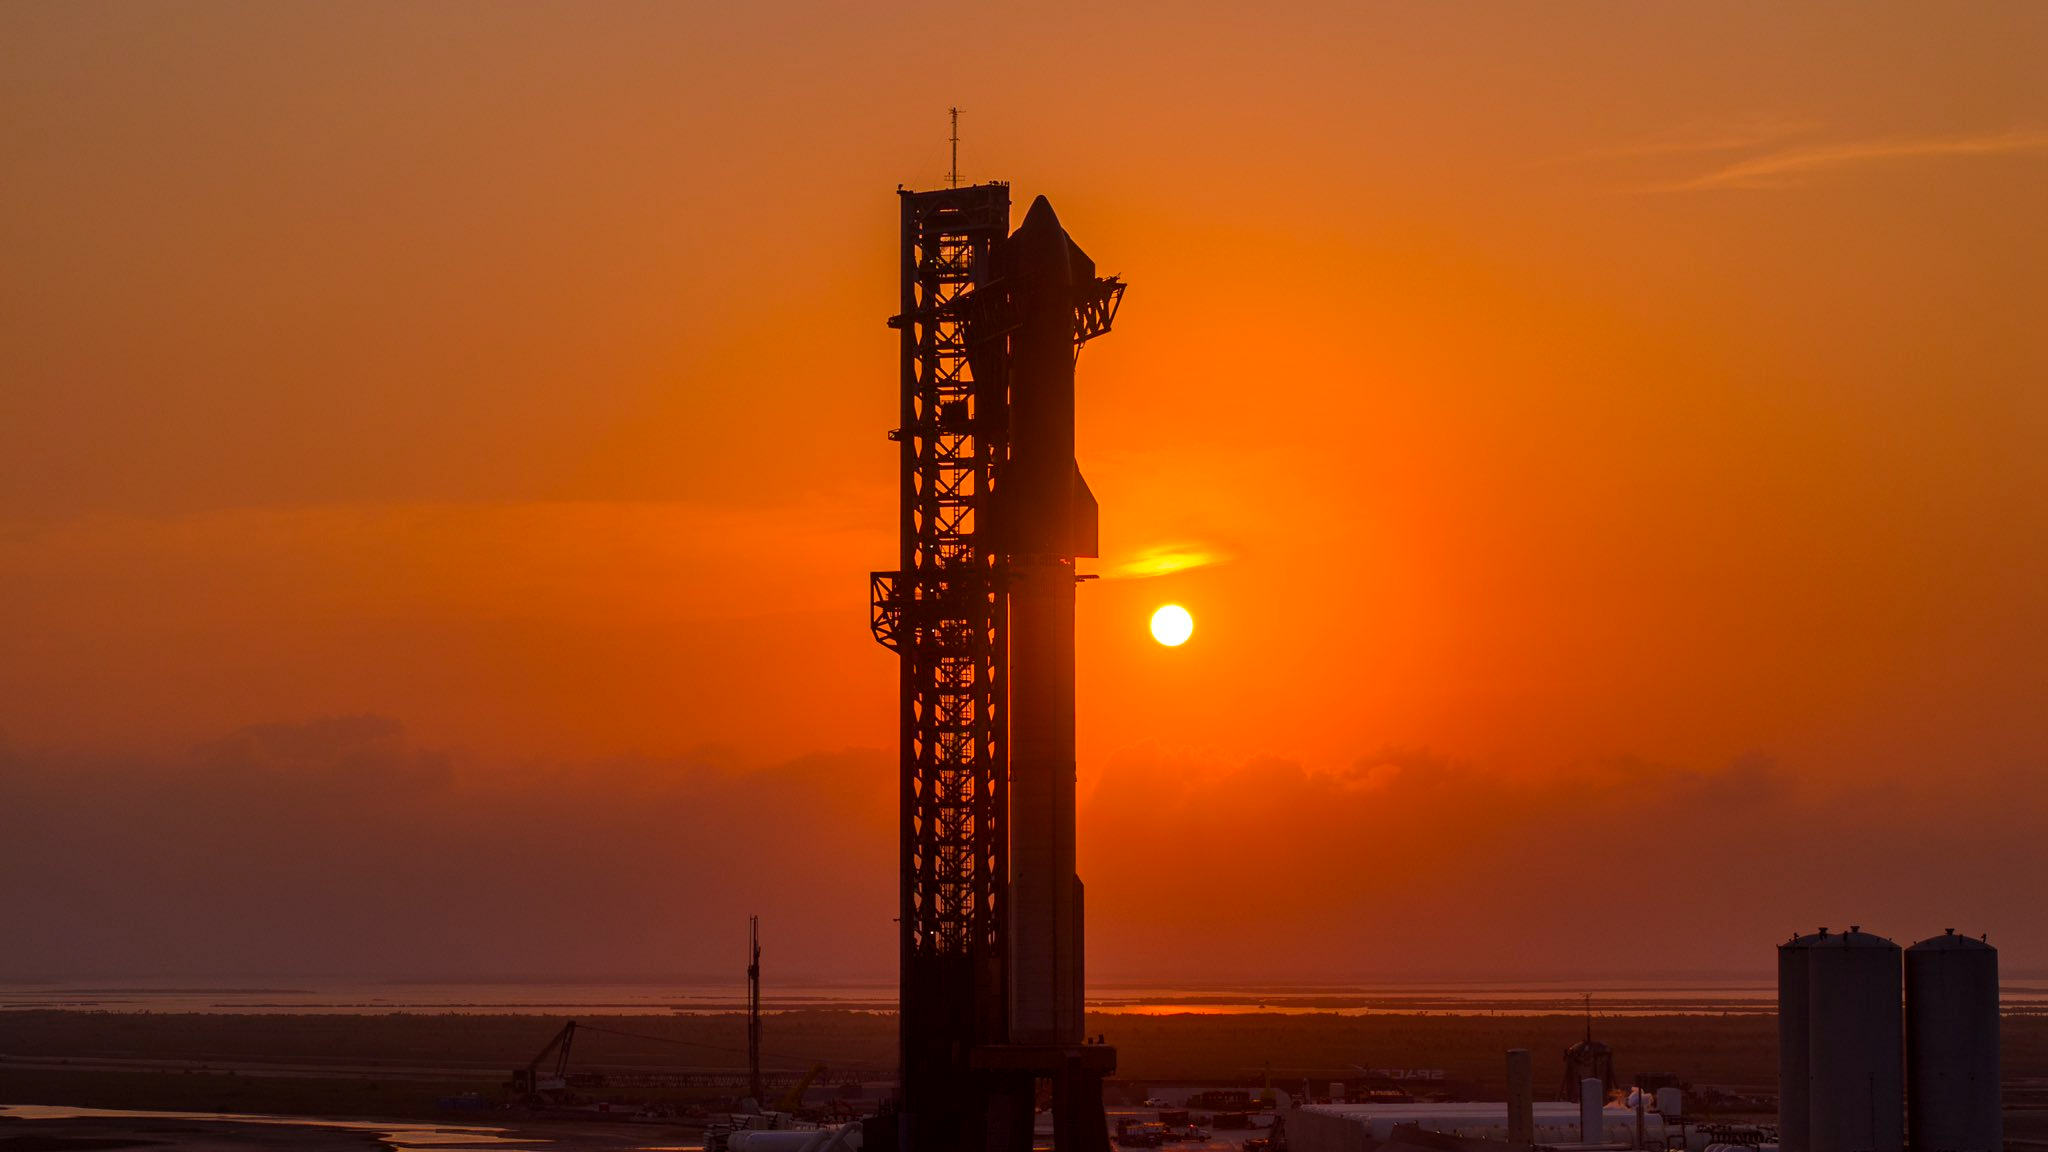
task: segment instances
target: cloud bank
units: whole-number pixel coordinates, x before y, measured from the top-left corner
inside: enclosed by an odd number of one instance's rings
[[[894,956],[894,760],[863,749],[752,767],[718,751],[680,760],[514,764],[416,747],[394,719],[353,717],[250,727],[177,756],[109,763],[0,751],[9,802],[0,809],[0,899],[16,929],[0,977],[294,974],[453,977],[683,978],[731,970],[748,914],[759,913],[784,948],[783,972],[814,977],[887,978]],[[1990,932],[2015,972],[2042,965],[2048,933],[2005,899],[2003,879],[2037,875],[2048,862],[2036,832],[2046,814],[1988,780],[1979,787],[1818,789],[1762,755],[1705,771],[1619,758],[1520,776],[1393,749],[1326,773],[1276,759],[1223,765],[1178,752],[1139,750],[1082,774],[1082,865],[1091,922],[1091,973],[1102,980],[1313,979],[1768,971],[1771,944],[1796,929],[1855,922],[1906,939],[1952,927]]]

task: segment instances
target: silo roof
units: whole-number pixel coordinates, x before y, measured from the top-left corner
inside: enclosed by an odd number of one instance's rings
[[[1823,929],[1816,933],[1796,936],[1787,943],[1779,945],[1780,949],[1808,949],[1821,947],[1890,949],[1897,950],[1898,946],[1890,939],[1861,931],[1860,926],[1853,926],[1847,931],[1839,932]]]
[[[1916,952],[1945,951],[1951,950],[1962,951],[1996,951],[1995,947],[1988,944],[1988,940],[1956,934],[1954,929],[1949,929],[1945,934],[1928,938],[1911,946],[1908,950]]]

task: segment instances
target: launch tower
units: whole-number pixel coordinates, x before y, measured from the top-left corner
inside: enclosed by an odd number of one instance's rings
[[[1096,555],[1096,506],[1073,460],[1073,371],[1078,345],[1110,328],[1124,285],[1096,273],[1042,197],[1010,236],[1008,186],[996,183],[900,194],[901,229],[900,378],[901,521],[899,569],[871,576],[872,631],[900,657],[900,1017],[904,1091],[895,1123],[870,1132],[902,1152],[1030,1152],[1033,1106],[1042,1085],[1051,1091],[1058,1152],[1107,1152],[1100,1082],[1114,1067],[1114,1051],[1082,1035],[1082,903],[1074,868],[1073,611],[1076,557]]]

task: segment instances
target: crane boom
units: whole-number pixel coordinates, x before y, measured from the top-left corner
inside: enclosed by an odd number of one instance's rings
[[[537,1095],[543,1092],[558,1092],[566,1087],[567,1067],[578,1025],[575,1020],[568,1020],[525,1067],[514,1071],[512,1087],[521,1096]],[[551,1076],[543,1078],[540,1071],[551,1055],[555,1058]]]

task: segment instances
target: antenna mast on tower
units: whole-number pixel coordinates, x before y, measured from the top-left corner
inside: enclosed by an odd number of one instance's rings
[[[951,123],[950,143],[951,147],[951,164],[948,176],[948,186],[954,188],[959,187],[958,154],[958,117],[961,110],[956,107],[950,107],[949,112]]]

